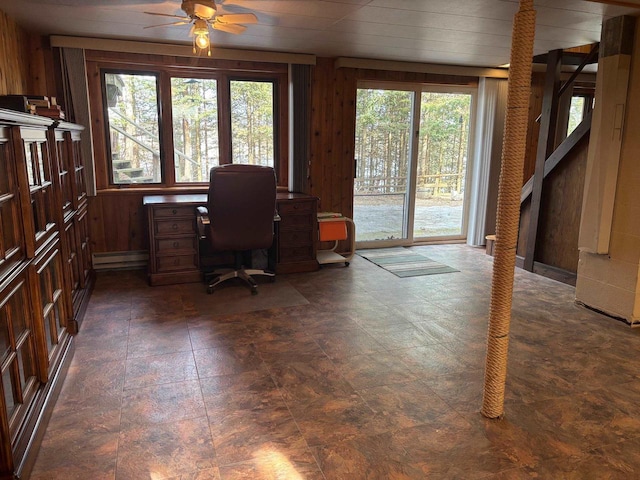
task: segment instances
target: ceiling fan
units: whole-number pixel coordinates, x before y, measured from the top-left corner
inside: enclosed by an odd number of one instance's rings
[[[208,52],[208,56],[211,56],[211,49],[209,35],[209,28],[235,34],[239,34],[245,31],[247,27],[241,24],[255,24],[258,20],[256,16],[252,13],[228,14],[218,14],[216,5],[213,0],[182,0],[181,7],[185,15],[176,15],[154,12],[143,12],[152,15],[181,19],[170,23],[149,26],[144,28],[151,28],[163,26],[183,25],[192,24],[191,29],[188,36],[193,37],[193,50],[196,54],[196,47],[202,51],[206,49]]]

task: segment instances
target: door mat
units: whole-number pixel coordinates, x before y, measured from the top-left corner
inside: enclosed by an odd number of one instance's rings
[[[450,273],[460,271],[441,263],[437,262],[419,254],[410,251],[404,248],[388,248],[386,249],[375,249],[358,251],[357,254],[375,264],[399,277],[409,277],[436,274]]]

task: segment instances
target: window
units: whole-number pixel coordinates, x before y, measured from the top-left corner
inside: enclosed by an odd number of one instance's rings
[[[232,155],[233,163],[254,164],[270,166],[274,166],[274,105],[273,98],[274,92],[273,83],[269,82],[241,81],[231,81],[230,87],[231,107]]]
[[[109,148],[111,155],[111,179],[113,184],[144,183],[161,183],[161,176],[158,93],[157,77],[151,74],[127,73],[105,73],[104,80],[107,108],[106,112],[110,143]]]
[[[569,136],[577,126],[581,123],[585,113],[586,107],[586,96],[572,96],[569,111],[568,125],[567,132],[567,136]]]
[[[168,57],[146,58],[138,65],[139,56],[130,54],[131,64],[123,64],[122,57],[107,61],[108,54],[101,54],[99,61],[88,59],[87,68],[97,74],[89,85],[90,95],[101,93],[101,103],[94,102],[91,107],[96,117],[103,115],[105,128],[95,134],[97,189],[131,185],[142,187],[175,187],[208,184],[210,168],[218,164],[237,163],[273,166],[280,185],[287,185],[287,65],[269,65]],[[97,152],[102,144],[105,150]]]
[[[173,115],[173,137],[174,151],[173,158],[175,173],[176,183],[201,182],[208,182],[210,168],[219,164],[218,116],[217,105],[217,81],[213,79],[171,78],[172,111]]]

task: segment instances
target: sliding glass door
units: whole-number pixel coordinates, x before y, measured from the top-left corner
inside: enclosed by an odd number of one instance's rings
[[[405,240],[407,236],[405,217],[408,203],[408,180],[414,92],[409,91],[363,88],[358,90],[357,99],[356,142],[356,173],[354,181],[354,221],[357,226],[357,241],[392,241]]]
[[[356,123],[356,168],[354,186],[354,220],[357,226],[357,240],[360,246],[404,245],[424,241],[450,239],[464,239],[466,235],[468,164],[474,89],[462,88],[438,88],[419,85],[410,90],[377,84],[362,84],[357,92]]]

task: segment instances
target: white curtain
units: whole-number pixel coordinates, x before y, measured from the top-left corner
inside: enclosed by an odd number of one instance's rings
[[[474,155],[468,231],[467,244],[474,246],[486,245],[485,236],[495,232],[497,197],[507,96],[507,79],[480,78],[478,90],[478,103],[476,125],[474,139]]]

